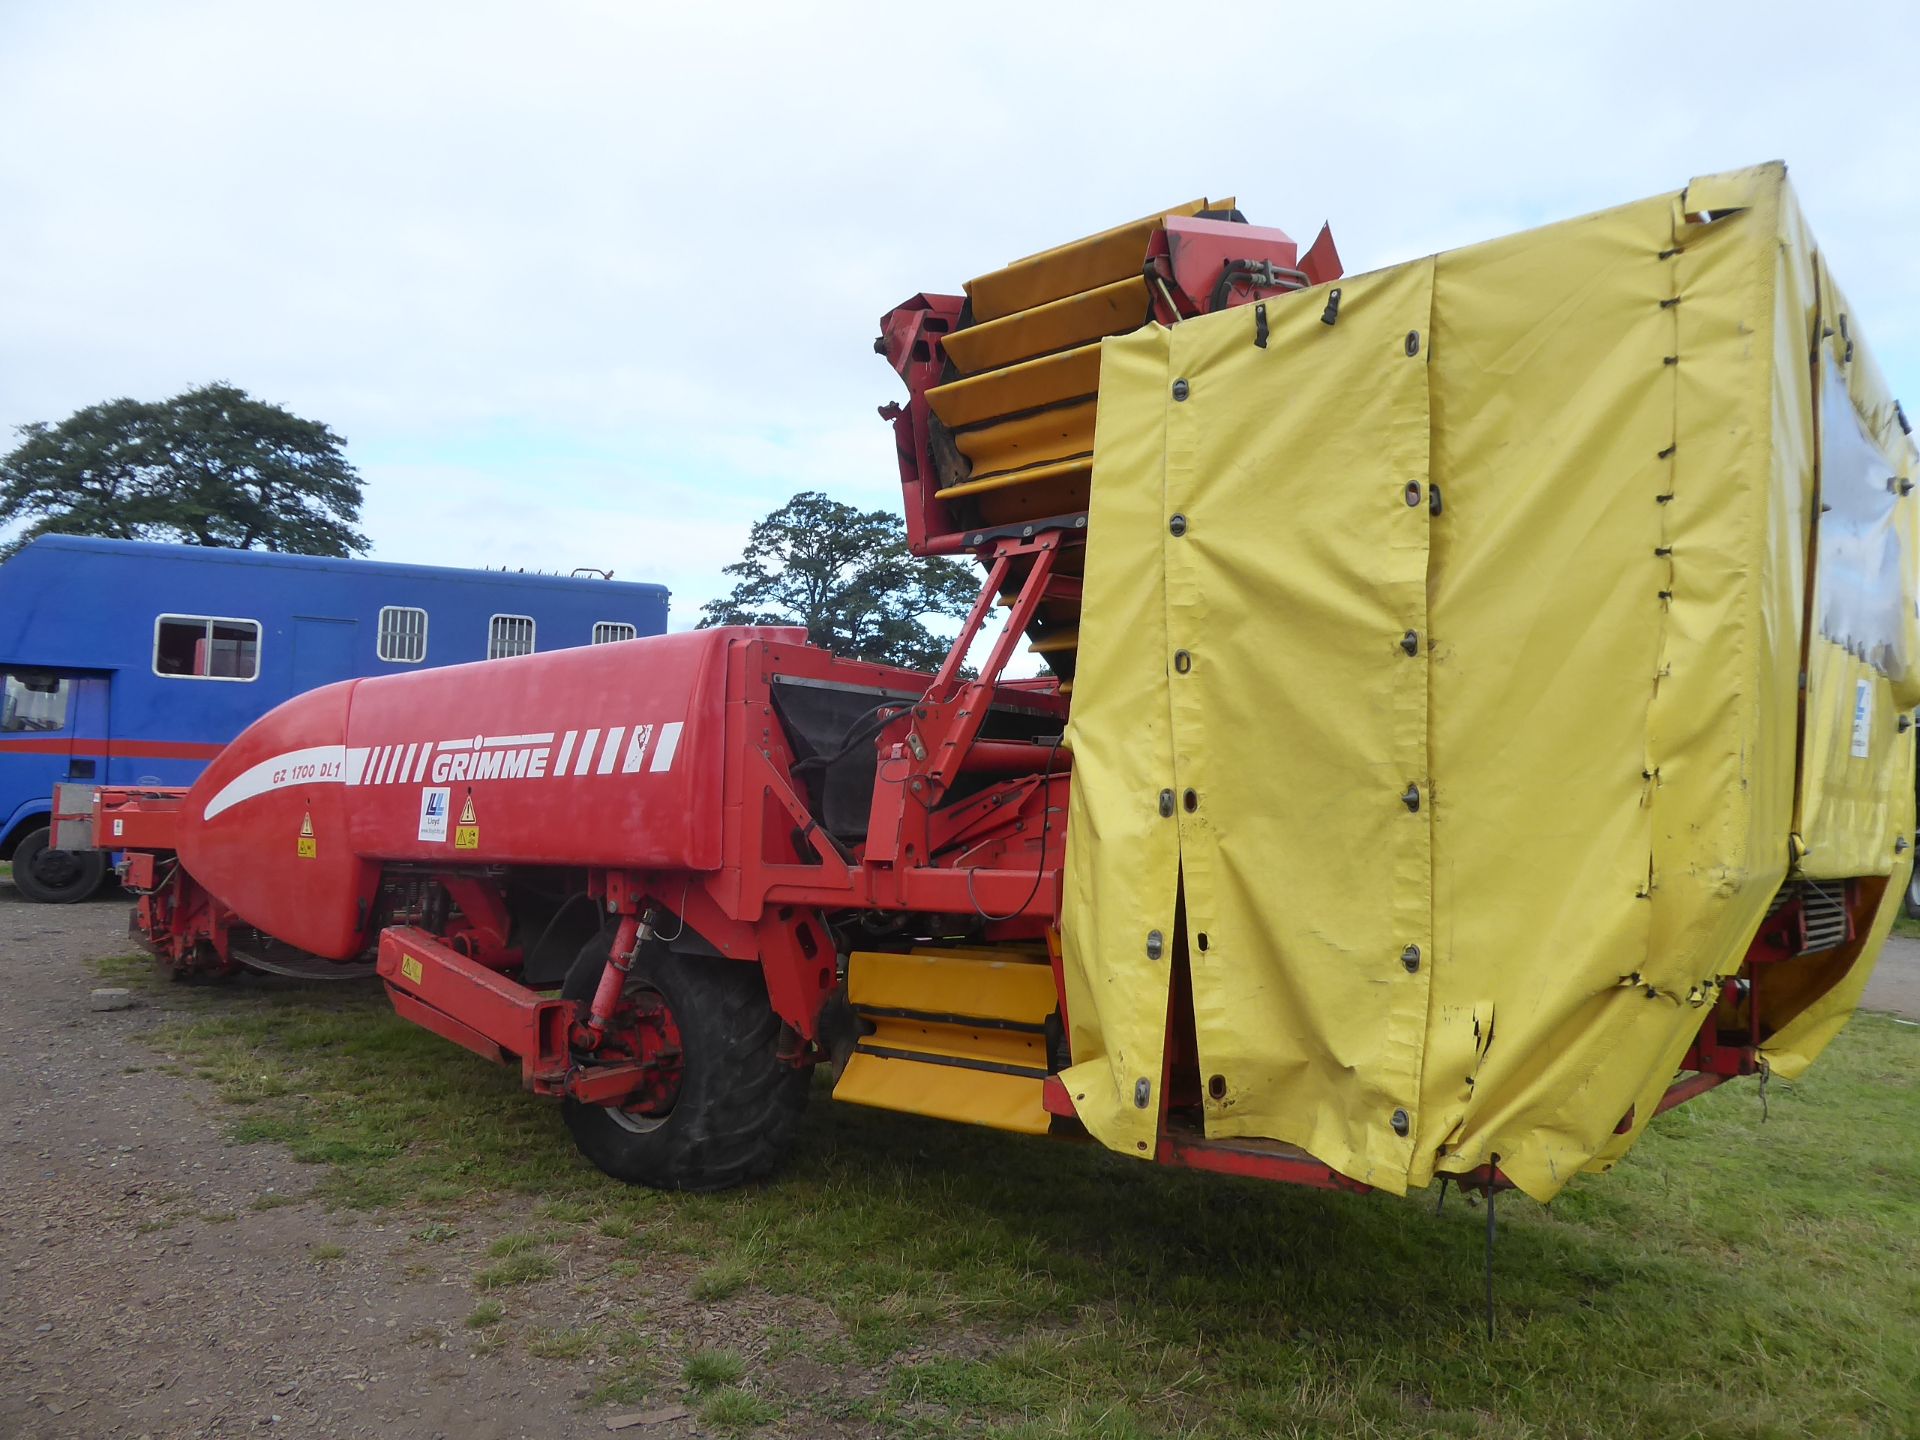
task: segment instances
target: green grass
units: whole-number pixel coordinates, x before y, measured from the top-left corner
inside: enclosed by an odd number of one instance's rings
[[[479,1302],[465,1320],[466,1328],[478,1330],[499,1324],[505,1317],[505,1308],[499,1301],[490,1299]]]
[[[755,1272],[754,1265],[749,1261],[738,1257],[723,1260],[703,1271],[693,1281],[690,1292],[694,1299],[711,1303],[728,1299],[743,1290],[752,1282]]]
[[[576,1284],[646,1314],[648,1292],[675,1286],[725,1313],[740,1371],[712,1370],[692,1336],[653,1335],[650,1359],[613,1359],[605,1335],[581,1348],[610,1358],[581,1377],[592,1404],[684,1395],[716,1430],[767,1424],[777,1397],[775,1352],[828,1365],[849,1383],[831,1395],[785,1397],[815,1427],[910,1437],[1485,1436],[1500,1440],[1773,1440],[1920,1434],[1920,1029],[1862,1015],[1800,1083],[1773,1083],[1766,1124],[1750,1081],[1727,1086],[1666,1116],[1611,1175],[1579,1178],[1550,1208],[1503,1196],[1496,1263],[1498,1338],[1482,1332],[1483,1211],[1452,1197],[1436,1218],[1431,1197],[1343,1196],[1157,1169],[1102,1152],[815,1102],[790,1168],[770,1185],[710,1197],[648,1192],[613,1185],[575,1155],[551,1106],[521,1093],[515,1076],[393,1018],[378,995],[347,988],[250,985],[166,993],[184,1011],[154,1038],[168,1060],[204,1071],[215,1093],[254,1092],[229,1118],[237,1142],[273,1141],[316,1166],[314,1200],[335,1207],[403,1207],[409,1227],[432,1222],[536,1237],[478,1272],[476,1286],[526,1283],[565,1260]]]
[[[1902,913],[1894,920],[1892,933],[1910,938],[1920,938],[1920,919],[1913,919]]]
[[[682,1380],[695,1392],[707,1392],[739,1382],[745,1374],[745,1361],[736,1353],[728,1350],[702,1349],[688,1355],[682,1367]]]
[[[700,1410],[702,1420],[710,1426],[731,1432],[739,1432],[771,1423],[784,1413],[782,1407],[766,1398],[737,1387],[729,1387],[713,1392],[703,1401]]]
[[[482,1268],[474,1276],[474,1285],[481,1290],[499,1289],[530,1283],[548,1278],[556,1272],[556,1264],[552,1257],[542,1252],[520,1251],[494,1265]]]
[[[587,1326],[574,1329],[545,1332],[530,1339],[527,1345],[528,1353],[535,1358],[553,1360],[577,1359],[596,1351],[601,1343],[600,1333],[596,1327]]]

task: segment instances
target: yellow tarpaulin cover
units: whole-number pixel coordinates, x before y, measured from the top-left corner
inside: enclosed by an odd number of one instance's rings
[[[1070,735],[1075,761],[1062,932],[1074,1066],[1064,1076],[1083,1121],[1108,1146],[1144,1156],[1156,1139],[1171,965],[1189,965],[1207,1135],[1288,1141],[1354,1178],[1395,1192],[1490,1161],[1540,1199],[1632,1144],[1785,881],[1874,876],[1875,923],[1844,950],[1771,966],[1764,1055],[1782,1075],[1803,1069],[1850,1013],[1904,886],[1913,816],[1912,737],[1901,717],[1920,700],[1914,448],[1776,165],[1695,181],[1683,192],[1356,278],[1267,301],[1267,344],[1249,307],[1103,341],[1083,619]]]

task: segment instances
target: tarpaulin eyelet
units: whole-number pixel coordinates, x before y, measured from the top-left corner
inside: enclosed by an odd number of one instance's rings
[[[1198,805],[1197,790],[1188,787],[1183,793],[1182,802],[1184,808],[1189,814],[1197,811]]]
[[[1173,816],[1175,806],[1174,795],[1172,789],[1163,789],[1159,795],[1158,807],[1160,815],[1164,818]]]
[[[1134,1102],[1137,1108],[1144,1109],[1148,1107],[1151,1096],[1151,1088],[1150,1081],[1144,1077],[1140,1077],[1136,1082],[1134,1089]]]
[[[1405,503],[1409,508],[1416,507],[1421,503],[1422,495],[1422,488],[1418,482],[1411,481],[1406,484],[1404,492]]]
[[[1402,953],[1401,960],[1404,967],[1409,973],[1417,973],[1420,967],[1421,959],[1421,951],[1419,945],[1407,945]]]
[[[1419,354],[1421,342],[1420,335],[1417,330],[1411,330],[1407,334],[1405,342],[1405,352],[1408,357],[1414,357]]]
[[[1391,1127],[1397,1136],[1405,1137],[1410,1132],[1410,1116],[1404,1108],[1396,1108],[1392,1114],[1390,1121]]]
[[[1169,525],[1170,533],[1176,537],[1182,536],[1187,532],[1188,522],[1184,514],[1176,513],[1170,518]]]
[[[1173,659],[1174,668],[1176,672],[1183,675],[1189,673],[1192,667],[1192,658],[1189,652],[1183,649],[1175,652]]]
[[[1177,402],[1183,402],[1189,397],[1190,389],[1189,383],[1184,377],[1174,380],[1172,387],[1172,398]]]
[[[1164,945],[1164,938],[1162,932],[1156,929],[1149,932],[1146,942],[1145,951],[1148,958],[1154,960],[1160,959],[1163,953]]]

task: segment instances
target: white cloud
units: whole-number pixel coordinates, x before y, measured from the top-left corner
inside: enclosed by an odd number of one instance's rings
[[[1917,20],[1906,4],[1799,4],[1383,7],[1374,12],[1184,12],[1161,5],[1013,6],[182,4],[18,4],[0,11],[0,426],[59,415],[114,393],[159,396],[216,376],[335,425],[362,467],[377,555],[563,568],[593,563],[673,585],[680,620],[713,591],[752,519],[804,487],[869,505],[898,503],[891,439],[872,411],[900,387],[869,347],[879,314],[918,289],[942,290],[1018,255],[1198,193],[1235,190],[1252,217],[1307,237],[1330,218],[1350,268],[1364,268],[1671,188],[1695,174],[1782,156],[1897,389],[1920,397],[1920,208],[1907,89]]]

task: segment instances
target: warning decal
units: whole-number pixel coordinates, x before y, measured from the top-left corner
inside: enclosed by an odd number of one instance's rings
[[[1850,754],[1851,758],[1869,759],[1870,754],[1872,730],[1873,690],[1871,682],[1861,678],[1857,681],[1853,715]]]
[[[312,859],[317,857],[317,842],[309,809],[304,815],[297,841],[297,854],[299,858]]]
[[[479,847],[477,817],[471,793],[469,792],[455,828],[454,840],[455,848],[473,850]]]

